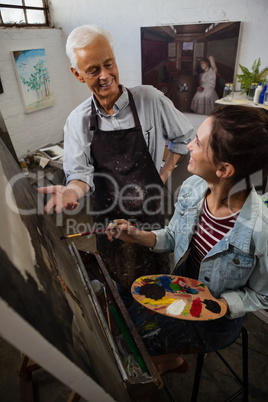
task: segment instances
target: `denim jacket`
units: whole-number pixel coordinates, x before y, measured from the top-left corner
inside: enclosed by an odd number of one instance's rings
[[[268,307],[268,209],[254,189],[252,189],[241,210],[233,228],[210,250],[201,263],[198,279],[208,286],[209,290],[215,298],[223,297],[227,300],[229,307],[228,317],[232,319],[242,317],[245,313],[259,310]],[[174,214],[168,226],[154,232],[156,236],[156,244],[153,251],[160,252],[166,251],[174,253],[174,262],[175,266],[188,250],[194,229],[203,207],[204,197],[208,187],[206,182],[198,176],[191,176],[182,185],[175,208]]]

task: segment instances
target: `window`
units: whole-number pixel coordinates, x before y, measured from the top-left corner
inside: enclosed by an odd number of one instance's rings
[[[0,26],[14,26],[18,27],[33,26],[49,26],[49,19],[48,0],[0,0]]]

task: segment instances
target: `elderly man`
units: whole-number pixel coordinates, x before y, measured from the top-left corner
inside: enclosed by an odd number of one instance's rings
[[[39,189],[40,192],[53,194],[45,208],[48,213],[53,207],[59,213],[63,208],[74,209],[78,204],[78,200],[87,193],[93,194],[93,217],[96,225],[106,228],[109,222],[117,218],[124,218],[146,229],[156,228],[164,226],[164,218],[161,203],[163,185],[173,170],[180,156],[187,153],[186,146],[191,139],[193,129],[187,119],[176,109],[171,101],[161,92],[150,86],[140,86],[129,89],[120,84],[119,75],[110,34],[101,27],[85,25],[74,29],[67,39],[66,50],[71,62],[71,71],[81,83],[86,83],[93,95],[79,105],[68,117],[64,131],[64,168],[67,179],[67,187],[57,186]],[[128,293],[132,282],[140,275],[170,272],[168,255],[157,255],[140,246],[126,244],[118,240],[111,243],[103,236],[97,236],[97,248],[113,279],[120,283],[123,293]],[[169,153],[165,163],[160,171],[165,141],[169,141]]]

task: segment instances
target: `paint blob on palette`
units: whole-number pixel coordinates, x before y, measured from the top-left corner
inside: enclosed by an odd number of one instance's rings
[[[218,319],[226,314],[226,305],[213,297],[207,287],[201,282],[194,279],[179,276],[169,275],[151,275],[138,278],[132,285],[131,290],[134,299],[140,303],[145,307],[158,313],[175,318],[187,320],[195,320],[204,321]]]

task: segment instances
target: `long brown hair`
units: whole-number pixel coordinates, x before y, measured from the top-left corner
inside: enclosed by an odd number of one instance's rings
[[[212,149],[214,162],[229,162],[234,166],[235,172],[230,181],[231,187],[245,179],[248,191],[252,185],[260,185],[260,177],[263,178],[267,176],[268,168],[268,110],[253,107],[228,105],[226,106],[218,106],[211,112],[212,122],[212,129],[209,140],[209,145]]]

